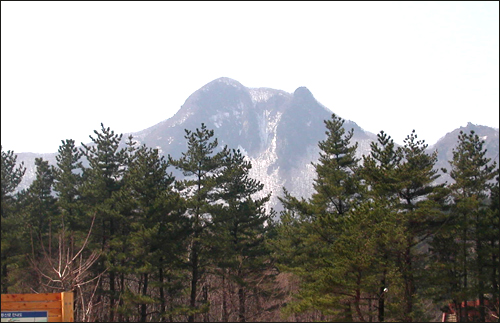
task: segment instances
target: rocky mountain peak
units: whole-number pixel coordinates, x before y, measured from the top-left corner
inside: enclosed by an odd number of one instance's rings
[[[308,88],[303,86],[302,87],[298,87],[294,92],[294,94],[293,94],[295,98],[305,100],[314,100],[314,98],[312,94]]]
[[[220,77],[210,82],[203,86],[200,90],[203,91],[208,91],[218,89],[222,87],[231,87],[237,89],[241,89],[245,87],[239,82],[233,79],[226,77]]]

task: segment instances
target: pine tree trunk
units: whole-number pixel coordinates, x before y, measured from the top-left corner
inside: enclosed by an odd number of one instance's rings
[[[99,291],[97,294],[96,304],[101,304],[103,298],[102,293],[103,295],[103,280],[105,279],[99,279],[98,282],[98,286],[97,290]],[[105,254],[105,245],[106,241],[105,232],[105,221],[103,218],[101,221],[102,232],[101,249],[102,254]],[[104,272],[105,268],[103,256],[101,254],[100,258],[101,258],[99,262],[98,263],[98,271],[96,272],[100,273]],[[105,313],[105,309],[103,305],[101,305],[102,313],[100,313],[104,315],[103,320],[107,322],[107,316]],[[96,313],[96,317],[98,317],[98,313]]]
[[[168,294],[169,300],[169,322],[174,322],[172,313],[173,309],[173,297],[169,291],[169,296]],[[167,277],[167,281],[169,284],[170,287],[171,279],[170,275],[169,274]]]
[[[412,271],[411,246],[411,240],[409,239],[407,247],[405,253],[405,282],[405,311],[404,316],[406,322],[412,322],[412,318],[411,315],[413,311],[413,301],[414,283],[414,279]]]
[[[143,303],[141,305],[141,322],[146,322],[147,316],[147,304]],[[144,274],[144,283],[143,287],[142,294],[143,297],[147,296],[148,282],[148,273]]]
[[[222,277],[222,286],[223,290],[222,299],[222,322],[228,322],[227,302],[227,291],[226,280],[225,278],[226,274],[224,270]]]
[[[162,322],[166,321],[164,316],[166,307],[165,302],[165,296],[163,284],[164,279],[163,274],[163,270],[160,266],[159,271],[159,278],[160,286],[159,290],[160,296],[160,317],[159,321]],[[160,258],[160,264],[162,264],[162,258]]]
[[[245,292],[243,287],[239,287],[238,291],[239,301],[239,306],[238,321],[241,322],[246,322],[245,315],[245,303],[246,299]]]
[[[483,257],[483,249],[481,241],[477,238],[476,242],[477,264],[478,274],[479,306],[480,322],[485,322],[485,312],[484,295],[485,287],[483,279],[483,268],[484,264]]]
[[[368,300],[368,305],[369,311],[368,309],[369,316],[368,318],[369,322],[373,322],[372,307],[372,297],[369,297]]]
[[[357,289],[356,290],[355,300],[354,304],[358,318],[360,322],[364,322],[366,321],[363,316],[361,310],[360,306],[361,300],[361,292],[359,288]]]
[[[497,263],[497,257],[494,252],[492,255],[492,265],[493,263],[491,274],[491,282],[493,294],[492,301],[493,307],[495,307],[498,303],[498,297],[500,293],[499,287],[497,279],[497,273],[498,269],[495,264]],[[490,244],[492,248],[491,250],[497,250],[498,246],[495,245],[495,241],[491,239]],[[499,312],[497,311],[496,313],[498,317]]]
[[[125,281],[124,274],[125,273],[121,273],[120,275],[120,279],[119,286],[121,291],[124,291],[125,289],[125,284],[124,279]],[[121,322],[122,321],[123,321],[124,314],[119,314],[118,317],[117,321]],[[120,297],[119,304],[120,307],[123,306],[123,298]],[[124,265],[123,262],[122,265]]]
[[[115,274],[112,270],[109,275],[110,283],[110,304],[109,315],[109,319],[112,323],[114,320],[114,310],[115,302]]]
[[[114,318],[115,310],[115,274],[114,270],[115,269],[111,270],[109,275],[110,279],[110,296],[111,294],[110,301],[110,321],[112,322],[116,319]],[[110,219],[110,238],[111,240],[114,236],[114,224],[112,219]],[[115,262],[111,262],[112,266]]]
[[[384,269],[383,273],[383,277],[381,281],[381,286],[379,290],[378,310],[378,318],[379,322],[383,322],[385,318],[384,319],[385,313],[385,295],[384,291],[386,282],[386,270]]]
[[[463,237],[463,250],[464,258],[463,262],[464,280],[464,290],[466,294],[467,292],[468,285],[467,268],[467,252],[466,248],[467,236],[467,228],[466,225],[463,231],[464,236]],[[465,303],[464,310],[464,322],[468,322],[468,315],[467,300],[467,296],[464,297],[466,298],[462,301]]]
[[[203,301],[205,305],[208,304],[208,286],[205,284],[203,287]],[[205,322],[209,322],[209,313],[207,309],[207,312],[203,313],[203,321]]]
[[[1,277],[2,282],[1,293],[3,294],[7,294],[8,292],[7,282],[8,276],[6,258],[4,257],[2,257],[2,279]]]
[[[344,316],[344,320],[347,322],[352,322],[354,321],[353,317],[352,312],[351,302],[348,302],[346,306]]]
[[[354,305],[355,305],[356,312],[358,316],[359,321],[364,322],[366,321],[363,316],[361,310],[360,306],[361,300],[361,274],[359,271],[357,274],[356,284],[357,286],[355,294],[355,301]]]
[[[198,278],[198,253],[197,246],[198,244],[197,239],[198,235],[195,233],[192,249],[191,254],[192,277],[191,282],[190,304],[191,310],[194,310],[196,306],[196,298]],[[194,322],[194,314],[190,314],[188,318],[188,322]]]

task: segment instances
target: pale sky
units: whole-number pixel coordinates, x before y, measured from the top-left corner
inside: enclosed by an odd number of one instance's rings
[[[318,101],[343,118],[353,121],[366,130],[377,134],[382,129],[400,143],[414,128],[420,138],[432,145],[447,133],[469,122],[499,128],[499,2],[157,2],[7,2],[1,1],[1,143],[5,151],[46,153],[56,152],[63,138],[87,143],[101,123],[119,133],[138,132],[173,116],[192,93],[216,78],[229,77],[248,87],[268,87],[293,93],[297,87],[306,86]]]

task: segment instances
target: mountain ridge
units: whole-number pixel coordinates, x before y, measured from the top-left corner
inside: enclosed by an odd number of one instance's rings
[[[221,146],[240,149],[252,163],[250,175],[265,184],[262,195],[272,192],[273,196],[270,204],[274,207],[278,206],[277,198],[285,186],[294,196],[309,197],[312,191],[312,183],[315,173],[311,162],[316,162],[319,155],[318,142],[326,137],[324,121],[331,118],[332,111],[317,101],[307,87],[301,86],[292,93],[270,88],[247,88],[237,81],[226,77],[221,77],[206,84],[191,94],[177,112],[171,117],[141,131],[123,134],[124,140],[131,134],[137,142],[159,150],[163,154],[178,158],[187,147],[184,129],[193,130],[200,127],[201,123],[212,129]],[[453,139],[448,139],[461,129],[477,128],[479,136],[486,136],[490,149],[497,153],[496,159],[498,160],[498,129],[469,123],[466,127],[455,129],[445,135],[433,145],[429,145],[428,152],[438,149],[438,167],[449,168],[446,159],[453,147]],[[355,129],[352,143],[358,142],[358,157],[369,153],[371,141],[376,140],[376,135],[364,130],[353,121],[345,120],[344,129]],[[34,157],[41,155],[54,165],[56,153],[48,154],[18,153],[18,162],[25,161],[27,171],[20,188],[26,188],[34,177]]]

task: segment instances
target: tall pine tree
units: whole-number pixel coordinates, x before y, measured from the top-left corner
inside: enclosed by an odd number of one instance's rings
[[[86,211],[88,223],[95,214],[97,218],[93,236],[94,248],[100,249],[103,254],[96,267],[97,273],[101,273],[108,267],[113,267],[116,260],[111,258],[113,254],[113,248],[110,243],[116,234],[121,234],[120,226],[122,218],[117,203],[117,195],[123,185],[122,181],[126,160],[126,149],[119,146],[123,135],[115,134],[113,130],[106,128],[101,122],[101,131],[94,130],[96,137],[89,136],[92,141],[89,145],[82,144],[81,152],[86,158],[89,164],[89,168],[84,168],[83,173],[84,183],[82,187],[82,196],[84,203],[89,207]],[[116,272],[114,267],[107,272],[107,279],[109,302],[109,315],[105,315],[102,319],[111,321],[115,320],[115,301],[118,297],[116,285]],[[107,289],[100,279],[100,296]]]
[[[422,287],[423,275],[419,274],[423,272],[425,264],[424,258],[426,253],[423,247],[431,236],[437,232],[445,219],[444,208],[447,192],[443,184],[439,185],[433,184],[440,175],[435,167],[437,160],[437,151],[430,154],[426,154],[427,145],[424,140],[418,140],[414,129],[413,132],[405,138],[402,153],[403,158],[398,170],[398,193],[401,203],[399,208],[402,216],[402,224],[405,234],[404,250],[398,262],[399,269],[402,275],[404,283],[404,321],[411,321],[415,318],[422,321],[424,312],[415,306],[420,304],[418,287]]]
[[[53,169],[49,164],[49,163],[41,158],[35,158],[36,173],[36,177],[27,190],[27,194],[24,200],[25,208],[27,212],[27,221],[36,239],[35,247],[42,242],[45,235],[56,226],[60,224],[58,216],[56,217],[57,212],[56,197],[52,194],[54,182],[54,174]]]
[[[210,251],[212,247],[210,229],[213,223],[213,216],[214,206],[218,200],[218,187],[216,178],[224,169],[224,160],[229,153],[226,147],[216,153],[218,142],[214,135],[214,131],[210,130],[203,124],[193,132],[185,129],[188,148],[177,161],[169,156],[169,162],[183,173],[186,179],[177,182],[177,188],[186,200],[186,215],[190,220],[189,256],[187,264],[191,273],[190,293],[188,321],[193,322],[197,313],[206,312],[209,308],[198,305],[198,284],[204,276],[205,270],[211,261]]]
[[[460,240],[460,248],[458,252],[461,268],[461,284],[462,292],[460,301],[465,301],[478,297],[480,305],[480,320],[485,321],[484,303],[486,287],[484,283],[485,279],[484,265],[492,258],[485,254],[485,247],[488,241],[483,227],[485,213],[488,194],[492,185],[491,181],[498,175],[498,169],[495,162],[491,163],[491,159],[486,157],[486,150],[483,146],[485,142],[472,130],[469,134],[460,131],[458,145],[453,151],[453,158],[450,162],[452,169],[450,174],[454,182],[450,187],[454,202],[452,210],[458,228],[456,235]],[[466,306],[461,316],[465,321],[469,319],[468,308]]]
[[[17,256],[21,253],[22,243],[22,239],[20,240],[19,230],[23,227],[19,213],[16,217],[16,209],[17,199],[14,193],[21,182],[26,170],[23,163],[17,165],[17,156],[12,150],[4,151],[2,146],[1,153],[1,287],[1,293],[8,293],[10,284],[9,279],[10,266],[15,266]]]
[[[66,226],[72,231],[84,230],[89,229],[83,227],[82,218],[84,217],[83,212],[83,208],[80,202],[81,198],[82,174],[83,165],[80,161],[82,154],[75,145],[75,140],[69,139],[62,142],[62,145],[60,145],[56,157],[57,165],[54,169],[54,190],[57,195],[58,201],[57,203]]]
[[[247,161],[240,151],[233,149],[232,153],[227,157],[225,171],[216,179],[220,186],[220,199],[226,203],[219,205],[218,211],[214,213],[214,233],[219,244],[217,252],[220,260],[217,265],[222,271],[221,276],[225,284],[226,278],[235,281],[238,287],[238,321],[245,322],[247,318],[247,307],[246,302],[248,291],[257,289],[257,283],[270,279],[269,271],[271,267],[269,260],[270,250],[266,243],[266,236],[272,225],[271,218],[274,213],[266,214],[264,206],[270,200],[270,194],[261,198],[254,198],[254,195],[263,189],[263,184],[249,177],[249,172],[251,168],[251,163]],[[223,300],[223,320],[228,321],[227,301]]]
[[[344,320],[365,319],[365,315],[362,311],[366,291],[372,289],[375,281],[370,268],[375,260],[372,256],[374,246],[360,245],[361,240],[358,234],[366,234],[357,230],[350,230],[354,217],[374,217],[375,214],[365,212],[362,202],[364,189],[358,171],[358,160],[355,156],[357,145],[349,145],[353,135],[353,130],[346,133],[343,127],[344,120],[332,114],[332,119],[325,121],[327,138],[319,143],[320,153],[319,162],[315,166],[317,177],[314,183],[315,192],[309,200],[299,200],[291,195],[285,190],[285,196],[281,200],[285,208],[281,218],[282,222],[278,229],[278,252],[283,253],[283,269],[291,271],[301,278],[301,288],[297,296],[298,300],[290,306],[291,312],[302,312],[312,310],[319,310],[326,315],[333,315]],[[365,221],[363,225],[371,226]]]

